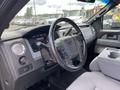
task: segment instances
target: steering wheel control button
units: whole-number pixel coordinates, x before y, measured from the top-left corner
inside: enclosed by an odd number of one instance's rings
[[[21,65],[25,65],[26,63],[26,59],[28,58],[24,57],[21,57],[19,60],[19,64]]]

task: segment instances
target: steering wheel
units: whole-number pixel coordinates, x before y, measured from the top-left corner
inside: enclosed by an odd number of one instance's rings
[[[51,26],[49,32],[49,36],[48,36],[51,49],[54,56],[58,64],[65,69],[71,72],[74,72],[80,70],[82,68],[86,61],[87,51],[86,47],[86,43],[82,33],[79,27],[71,20],[67,18],[60,18],[56,20]],[[59,23],[60,23],[63,22],[70,24],[72,26],[69,30],[65,30],[64,34],[58,36],[60,37],[56,39],[55,37],[58,32],[58,29],[56,29]],[[61,34],[60,32],[59,32],[60,35]]]

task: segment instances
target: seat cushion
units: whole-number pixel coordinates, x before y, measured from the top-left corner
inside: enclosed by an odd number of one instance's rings
[[[76,79],[66,90],[120,90],[120,83],[117,81],[110,78],[99,72],[87,72],[85,73]]]

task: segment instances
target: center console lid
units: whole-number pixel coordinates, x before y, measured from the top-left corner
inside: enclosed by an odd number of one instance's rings
[[[101,55],[99,55],[94,59],[90,65],[91,72],[92,71],[97,71],[101,72],[106,75],[118,80],[120,80],[120,49],[110,48],[106,48],[99,54]]]

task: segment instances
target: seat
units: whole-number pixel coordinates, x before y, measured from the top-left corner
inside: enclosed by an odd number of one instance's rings
[[[67,89],[68,90],[120,90],[120,86],[119,82],[118,82],[115,80],[111,79],[111,78],[106,76],[103,74],[99,72],[87,72],[85,73],[76,79]]]
[[[93,72],[87,72],[78,77],[66,90],[120,90],[120,58],[117,59],[119,60],[115,59],[107,58],[104,56],[108,54],[106,53],[109,52],[106,48],[99,56],[94,59],[90,65],[90,70]]]

